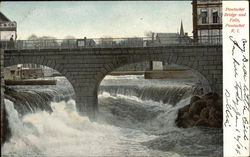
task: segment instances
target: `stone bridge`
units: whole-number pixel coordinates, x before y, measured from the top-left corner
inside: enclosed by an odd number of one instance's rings
[[[102,80],[108,73],[113,71],[117,68],[122,66],[128,64],[146,61],[164,61],[188,67],[200,78],[201,83],[205,86],[210,88],[210,90],[220,93],[222,93],[222,45],[205,45],[205,46],[194,45],[184,46],[181,45],[177,46],[169,46],[147,47],[121,48],[86,48],[82,49],[78,48],[70,49],[42,49],[38,50],[34,49],[12,50],[4,50],[4,66],[6,67],[18,64],[37,64],[47,66],[58,71],[67,78],[74,88],[76,96],[76,105],[78,112],[86,114],[91,118],[95,117],[95,114],[98,110],[98,97],[97,95],[99,86]]]

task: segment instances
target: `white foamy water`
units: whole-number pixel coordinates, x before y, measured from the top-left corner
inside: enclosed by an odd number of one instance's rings
[[[23,117],[18,114],[11,101],[5,100],[12,136],[9,141],[4,144],[1,150],[3,157],[37,157],[75,157],[98,156],[153,156],[174,157],[197,156],[221,156],[222,152],[222,135],[220,130],[208,128],[204,130],[196,128],[183,129],[175,126],[175,119],[177,115],[178,109],[188,104],[192,94],[194,82],[190,80],[185,81],[181,80],[146,80],[141,76],[109,76],[105,78],[100,87],[98,99],[99,110],[97,122],[91,122],[87,117],[79,115],[76,111],[74,100],[55,102],[50,103],[53,112],[50,113],[45,111],[36,110],[32,113],[26,114]],[[30,91],[34,94],[38,91],[62,97],[53,101],[58,101],[63,99],[65,95],[72,98],[72,89],[65,79],[59,77],[58,86],[44,87],[39,86],[27,87],[18,87],[18,90],[23,90]],[[15,103],[15,108],[19,105]]]
[[[182,100],[177,104],[175,106],[161,102],[157,102],[152,100],[143,100],[135,96],[131,96],[119,94],[116,94],[116,96],[113,96],[106,92],[104,92],[98,96],[99,100],[101,103],[100,107],[102,112],[105,112],[104,117],[101,117],[101,119],[106,119],[103,121],[113,121],[110,123],[114,123],[119,125],[121,124],[126,127],[133,128],[141,128],[145,131],[149,131],[154,134],[160,134],[172,130],[178,130],[179,132],[183,131],[181,129],[175,126],[175,120],[177,116],[177,111],[189,103],[191,97],[186,98]],[[149,115],[149,120],[140,122],[141,121],[135,121],[135,118],[136,117],[146,116],[148,110],[149,112],[154,113],[160,112],[154,117]],[[116,112],[121,112],[127,116],[125,118],[120,115],[114,118],[113,114],[108,109],[116,109]],[[136,110],[146,110],[142,113],[138,113],[134,108],[136,105]],[[129,117],[134,110],[136,115],[133,117]],[[105,102],[111,98],[115,103]],[[126,110],[119,106],[120,105],[125,106]],[[119,117],[123,120],[118,121]]]
[[[146,146],[142,146],[140,143],[157,137],[152,135],[151,136],[147,135],[140,131],[131,129],[126,129],[104,124],[92,122],[86,117],[79,116],[75,109],[75,102],[72,100],[65,102],[52,103],[53,113],[51,114],[44,111],[25,115],[22,119],[18,116],[18,114],[14,108],[12,101],[5,100],[7,111],[9,115],[9,121],[12,133],[12,137],[9,142],[5,143],[2,149],[2,156],[23,156],[27,157],[34,156],[43,156],[47,157],[60,156],[66,156],[64,157],[75,156],[79,157],[86,156],[124,156],[122,155],[131,156],[145,156],[163,155],[176,156],[176,153],[166,152],[161,152],[148,149]]]

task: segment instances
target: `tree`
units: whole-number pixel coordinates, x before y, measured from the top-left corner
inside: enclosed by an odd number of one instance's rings
[[[61,44],[61,47],[64,48],[72,48],[76,47],[77,42],[76,44],[76,38],[73,36],[66,36],[63,40]]]
[[[56,38],[51,36],[41,36],[43,37],[39,37],[38,40],[56,40]]]
[[[32,41],[28,41],[29,45],[29,46],[37,48],[52,48],[59,47],[59,43],[57,41],[55,37],[49,36],[44,36],[38,37],[37,35],[33,34],[27,38],[29,39],[27,40],[34,40]]]
[[[144,34],[147,38],[146,41],[146,45],[149,45],[147,46],[154,44],[155,37],[155,33],[151,31],[145,31]]]
[[[57,38],[50,36],[44,36],[38,37],[37,35],[33,34],[26,39],[28,40],[50,40],[54,39],[54,40]]]
[[[34,34],[33,34],[26,39],[28,40],[38,40],[38,37]]]
[[[77,39],[73,36],[65,36],[64,39]]]
[[[116,43],[112,37],[102,37],[101,39],[100,37],[99,45],[100,43],[101,47],[112,47],[116,45]]]
[[[153,33],[152,31],[145,31],[144,34],[146,37],[152,37]]]

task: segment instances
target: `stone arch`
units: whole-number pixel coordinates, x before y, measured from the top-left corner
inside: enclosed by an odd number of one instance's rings
[[[112,62],[108,63],[105,64],[103,70],[96,75],[96,80],[98,81],[94,83],[94,90],[96,93],[96,98],[98,99],[97,93],[98,94],[99,87],[101,83],[101,82],[107,74],[113,71],[118,68],[127,64],[137,63],[139,62],[156,60],[159,61],[165,61],[183,66],[189,69],[199,78],[200,82],[204,89],[204,92],[209,92],[213,89],[211,89],[212,85],[211,84],[211,80],[208,80],[201,70],[196,68],[198,63],[197,59],[192,61],[194,62],[190,62],[190,58],[189,57],[185,57],[174,55],[161,56],[157,55],[156,56],[150,55],[149,56],[143,57],[139,56],[127,57],[118,57],[113,59]],[[96,111],[98,111],[98,100],[97,100],[95,104],[94,103]]]
[[[211,87],[212,86],[210,82],[202,72],[198,69],[196,69],[196,65],[199,63],[196,61],[190,62],[189,59],[191,58],[187,57],[180,57],[172,55],[173,56],[167,56],[161,57],[157,55],[158,56],[150,56],[146,58],[138,57],[139,56],[132,58],[121,58],[115,59],[110,63],[105,64],[104,67],[106,69],[101,72],[100,71],[96,77],[96,78],[98,81],[96,84],[95,91],[98,91],[99,87],[101,82],[107,74],[113,71],[118,68],[123,66],[127,64],[140,63],[138,62],[151,61],[153,60],[158,61],[166,61],[169,63],[177,64],[189,69],[198,77],[200,82],[199,82],[204,88],[205,92],[209,92],[212,90]]]
[[[62,65],[56,63],[54,60],[48,59],[46,57],[40,56],[41,57],[32,56],[22,57],[18,56],[16,57],[12,57],[8,60],[5,60],[4,65],[4,67],[13,66],[13,65],[22,64],[34,64],[46,66],[53,69],[58,71],[59,72],[69,81],[73,88],[75,93],[76,98],[77,96],[76,85],[73,77],[64,69]]]

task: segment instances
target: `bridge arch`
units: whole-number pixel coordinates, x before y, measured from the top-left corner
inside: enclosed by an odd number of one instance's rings
[[[190,62],[188,58],[187,57],[169,56],[165,57],[155,56],[151,56],[148,58],[137,57],[135,58],[126,58],[114,59],[113,62],[104,65],[105,69],[104,71],[98,73],[97,78],[98,82],[97,83],[96,89],[97,91],[99,87],[101,82],[104,78],[107,75],[118,68],[128,64],[138,63],[148,61],[162,61],[162,62],[166,61],[169,63],[180,65],[190,70],[199,78],[200,84],[204,87],[205,91],[206,92],[210,92],[212,89],[212,81],[206,78],[206,76],[202,71],[202,69],[197,69],[196,65],[198,64],[197,61]]]
[[[190,62],[190,58],[171,55],[172,56],[162,56],[164,57],[156,56],[143,57],[137,56],[138,57],[121,58],[123,57],[114,58],[113,61],[104,65],[105,69],[100,72],[96,75],[96,78],[97,82],[93,83],[92,87],[94,88],[93,93],[94,91],[95,96],[94,96],[97,101],[93,104],[94,110],[98,111],[98,95],[99,87],[103,79],[111,72],[117,69],[118,68],[128,64],[138,63],[148,61],[166,61],[169,63],[180,65],[192,71],[194,75],[198,78],[199,82],[199,84],[203,87],[204,91],[205,92],[209,92],[213,89],[212,80],[207,79],[206,74],[205,76],[201,69],[197,69],[197,61]]]

